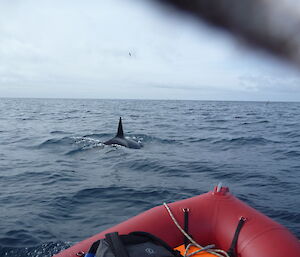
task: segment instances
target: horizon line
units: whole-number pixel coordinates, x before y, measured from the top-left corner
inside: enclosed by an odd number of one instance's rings
[[[58,100],[121,100],[142,101],[193,101],[214,102],[251,102],[272,103],[299,103],[300,101],[292,100],[227,100],[207,99],[169,99],[139,98],[99,98],[85,97],[81,98],[71,97],[22,97],[18,96],[14,97],[8,96],[0,96],[0,99],[37,99]]]

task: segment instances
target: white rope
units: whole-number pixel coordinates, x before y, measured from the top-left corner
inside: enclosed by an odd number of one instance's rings
[[[186,247],[184,255],[185,257],[189,257],[200,252],[206,251],[215,247],[215,245],[211,244],[213,245],[210,245],[206,246],[201,249],[199,249],[189,254],[188,253],[189,248],[192,246],[194,246],[194,244],[190,243],[192,244],[190,244]]]
[[[202,251],[206,251],[214,255],[221,257],[229,257],[229,256],[226,251],[218,249],[211,249],[216,246],[214,245],[209,245],[205,247],[203,247],[200,245],[189,236],[182,228],[179,224],[171,211],[169,207],[166,203],[163,203],[164,207],[165,207],[174,223],[177,227],[182,233],[182,234],[190,240],[191,244],[188,245],[185,251],[184,256],[185,257],[189,257],[193,255]],[[199,248],[201,248],[200,249],[192,253],[188,254],[187,255],[189,248],[193,245]]]

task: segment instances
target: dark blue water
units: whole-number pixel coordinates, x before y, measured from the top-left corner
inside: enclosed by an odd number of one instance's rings
[[[184,101],[89,100],[8,99],[0,99],[0,256],[26,257],[51,256],[70,245],[156,205],[189,197],[211,190],[220,181],[230,187],[231,192],[252,206],[286,226],[299,238],[300,230],[300,103],[218,102]],[[119,115],[123,117],[124,130],[128,137],[141,141],[144,147],[138,150],[121,147],[104,146],[102,142],[113,136],[116,132]]]

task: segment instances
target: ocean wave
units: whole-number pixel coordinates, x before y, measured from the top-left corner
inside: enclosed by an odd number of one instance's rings
[[[182,199],[184,198],[181,193],[177,190],[173,188],[152,188],[148,187],[144,188],[133,188],[116,186],[112,185],[107,187],[99,187],[84,189],[79,191],[73,196],[71,201],[76,205],[81,204],[94,204],[97,200],[103,207],[103,203],[114,202],[117,206],[118,204],[127,205],[142,205],[147,209],[162,204],[162,198],[164,202],[165,201],[174,201],[174,199]],[[192,192],[195,193],[195,190]]]
[[[285,149],[276,149],[272,151],[272,155],[273,155],[275,159],[279,160],[282,159],[295,158],[299,158],[300,156],[300,152],[299,150]]]
[[[1,246],[10,247],[17,245],[27,247],[25,246],[35,245],[39,243],[39,240],[33,235],[30,232],[23,229],[20,229],[16,230],[12,230],[5,233],[5,235],[0,238]]]
[[[6,247],[0,246],[0,256],[11,257],[25,257],[23,256],[30,257],[51,257],[56,254],[65,249],[69,248],[72,245],[68,242],[58,242],[52,243],[54,242],[48,242],[50,243],[45,243],[32,247],[18,247],[14,246],[10,247]]]
[[[71,155],[89,150],[97,148],[102,148],[104,144],[100,142],[100,140],[93,138],[85,136],[68,136],[66,137],[58,138],[54,138],[48,139],[36,146],[35,149],[45,149],[49,150],[53,152],[64,152],[65,155]]]
[[[183,144],[175,139],[165,138],[153,136],[151,136],[143,134],[137,134],[135,137],[135,138],[143,143],[156,144],[176,144],[178,145]]]
[[[38,145],[37,148],[46,148],[54,146],[69,145],[74,143],[75,142],[72,137],[64,137],[62,138],[54,138],[48,139]]]
[[[239,146],[258,145],[266,145],[270,143],[275,144],[273,143],[277,143],[277,141],[272,140],[264,138],[265,137],[238,137],[234,138],[229,138],[225,139],[225,138],[215,140],[215,141],[211,143],[216,144],[222,144],[227,147],[231,145]]]
[[[202,137],[187,137],[185,140],[186,142],[191,143],[207,142],[211,142],[214,141],[214,138],[212,137],[200,138]]]
[[[295,139],[300,138],[300,132],[298,131],[280,131],[282,132],[278,132],[278,135],[288,138],[290,138]]]
[[[56,134],[61,135],[68,134],[72,134],[72,132],[70,132],[59,130],[53,130],[55,131],[51,131],[50,134]]]
[[[267,124],[271,122],[268,120],[260,120],[258,121],[246,121],[241,124],[244,125],[253,125],[254,126],[260,124]]]
[[[56,214],[56,222],[63,224],[63,226],[68,226],[68,224],[76,224],[78,228],[81,227],[81,231],[85,231],[86,236],[98,233],[105,228],[120,222],[125,218],[129,218],[141,212],[162,204],[162,202],[171,202],[175,200],[183,199],[199,192],[199,190],[194,190],[188,189],[183,192],[178,191],[176,188],[159,188],[145,187],[139,188],[125,187],[114,185],[109,186],[93,187],[81,189],[67,196],[60,196],[56,197],[55,201],[48,203],[51,209],[55,207],[55,212],[50,210],[50,215],[55,216]],[[74,234],[74,240],[78,240],[78,235]],[[75,231],[77,228],[73,225]],[[122,211],[118,208],[122,207]]]

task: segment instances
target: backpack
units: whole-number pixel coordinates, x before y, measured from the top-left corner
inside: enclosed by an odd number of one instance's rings
[[[182,257],[179,251],[175,250],[162,240],[151,234],[150,233],[137,231],[138,232],[132,232],[127,235],[119,235],[117,232],[106,234],[104,239],[101,239],[93,243],[85,257]]]

